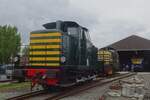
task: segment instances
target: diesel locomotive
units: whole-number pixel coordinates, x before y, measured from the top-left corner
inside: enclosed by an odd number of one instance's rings
[[[76,84],[77,83],[85,81],[94,79],[99,72],[100,66],[97,59],[97,54],[98,50],[92,43],[90,39],[89,32],[88,28],[83,27],[77,23],[72,21],[58,21],[49,23],[43,25],[45,29],[44,30],[40,30],[34,31],[30,33],[29,57],[29,65],[26,72],[27,77],[31,79],[32,81],[32,86],[33,86],[37,83],[42,85],[44,88],[51,87],[64,87]]]
[[[118,54],[116,50],[110,47],[104,47],[106,48],[102,48],[98,50],[98,58],[99,64],[100,62],[102,67],[101,68],[101,73],[104,75],[108,76],[113,74],[117,71],[119,70],[119,65]]]

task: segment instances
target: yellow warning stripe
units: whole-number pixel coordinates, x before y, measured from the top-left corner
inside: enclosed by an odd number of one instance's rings
[[[54,36],[61,36],[61,33],[39,33],[35,34],[37,33],[32,34],[31,32],[30,37],[41,37]]]
[[[59,45],[35,45],[33,46],[34,45],[30,46],[30,49],[46,49],[57,48],[61,48],[61,46]]]
[[[61,59],[58,57],[30,57],[30,61],[59,61]]]
[[[32,63],[29,65],[34,66],[60,66],[60,64],[58,63]]]
[[[106,51],[102,50],[103,51],[98,51],[98,54],[111,55],[111,52],[110,51]]]
[[[60,54],[60,51],[30,51],[30,55],[56,55]]]
[[[56,42],[62,42],[62,40],[60,39],[35,39],[33,40],[31,39],[30,43],[43,43]]]

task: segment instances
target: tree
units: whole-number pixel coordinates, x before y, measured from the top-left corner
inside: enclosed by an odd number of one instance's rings
[[[8,25],[4,25],[6,26],[0,26],[0,64],[3,64],[10,63],[10,58],[16,56],[17,54],[20,50],[21,39],[20,34],[17,29],[16,27]]]

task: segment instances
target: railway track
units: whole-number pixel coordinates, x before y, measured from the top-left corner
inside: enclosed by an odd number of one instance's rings
[[[65,97],[70,96],[75,94],[80,93],[91,88],[93,88],[97,86],[103,86],[105,84],[111,83],[111,82],[119,80],[124,78],[129,77],[133,75],[135,75],[135,73],[131,73],[129,74],[124,74],[117,77],[115,76],[111,78],[106,79],[106,78],[102,80],[97,80],[89,82],[85,84],[73,86],[72,87],[64,88],[63,91],[61,91],[54,93],[46,93],[46,91],[41,91],[28,93],[23,95],[18,96],[7,99],[8,100],[34,100],[34,97],[39,98],[43,96],[45,98],[41,99],[38,100],[58,100]],[[37,100],[36,98],[35,100]]]
[[[47,92],[43,90],[39,90],[41,91],[37,91],[28,93],[21,95],[9,98],[6,100],[24,100],[28,98],[33,97],[38,95],[45,94]]]

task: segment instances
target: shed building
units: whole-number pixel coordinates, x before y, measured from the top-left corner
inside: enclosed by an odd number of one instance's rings
[[[132,71],[130,70],[137,71],[150,71],[150,40],[134,35],[130,36],[126,38],[112,44],[106,47],[110,47],[116,49],[119,55],[120,69],[121,70],[125,70]]]

